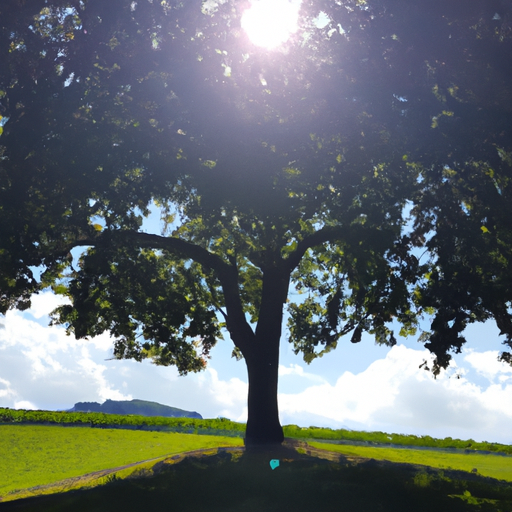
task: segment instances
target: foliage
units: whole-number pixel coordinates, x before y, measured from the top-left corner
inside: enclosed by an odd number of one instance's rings
[[[404,205],[416,176],[394,152],[398,149],[372,132],[384,119],[372,120],[369,95],[353,100],[354,85],[341,97],[333,92],[342,82],[360,80],[354,67],[361,55],[347,56],[347,73],[338,78],[332,51],[349,40],[322,41],[323,34],[310,34],[312,44],[290,46],[286,53],[246,59],[244,37],[225,28],[220,39],[219,24],[238,14],[230,14],[228,2],[212,15],[200,14],[200,1],[187,6],[136,4],[119,0],[106,11],[93,1],[41,9],[25,7],[15,26],[20,33],[32,15],[38,22],[29,42],[18,43],[9,54],[10,72],[3,78],[5,111],[10,114],[2,138],[6,149],[17,146],[17,152],[4,158],[6,213],[15,190],[38,197],[39,207],[19,196],[15,203],[27,206],[26,228],[36,231],[21,238],[10,234],[7,258],[23,253],[26,267],[41,262],[48,267],[41,285],[55,284],[73,245],[92,245],[71,277],[66,292],[74,306],[60,308],[55,320],[67,324],[77,337],[111,331],[117,339],[115,356],[141,358],[150,356],[164,364],[176,364],[182,373],[200,370],[205,364],[185,342],[199,335],[204,357],[219,336],[218,309],[223,308],[232,339],[241,351],[244,344],[234,332],[245,329],[230,304],[237,301],[255,323],[261,314],[263,278],[278,270],[286,294],[289,278],[311,295],[310,300],[291,308],[292,318],[303,327],[291,330],[291,339],[310,361],[318,344],[332,348],[342,332],[371,330],[380,342],[395,342],[385,324],[394,315],[410,324],[414,319],[404,287],[409,280],[395,259]],[[165,208],[178,208],[182,223],[170,239],[133,237],[150,200],[155,198]],[[27,282],[9,260],[5,265],[12,279],[3,286],[7,308]],[[43,169],[44,183],[15,184],[18,154],[23,160],[28,181],[35,178],[26,168],[27,154],[37,168]],[[231,286],[225,275],[231,267],[235,270],[241,296],[225,298]],[[150,34],[134,37],[137,30],[150,27],[157,16],[166,22]],[[276,85],[267,90],[253,80],[255,72]],[[36,69],[29,77],[23,75],[28,56]],[[39,101],[28,104],[23,90],[31,89]],[[299,75],[290,64],[290,55],[304,66]],[[326,307],[315,311],[311,302],[313,295]],[[393,105],[385,105],[394,120],[401,119]],[[231,69],[229,80],[219,73],[228,65]],[[3,35],[12,47],[15,31]],[[27,125],[36,112],[41,123]],[[24,232],[17,222],[8,229]],[[38,211],[38,226],[31,217]],[[178,17],[178,28],[169,22]]]
[[[307,363],[331,351],[345,334],[356,344],[367,331],[379,343],[391,346],[397,342],[391,324],[398,320],[401,336],[416,334],[421,316],[431,316],[431,327],[419,337],[436,357],[431,371],[438,374],[465,343],[463,332],[468,324],[495,318],[508,346],[512,344],[510,251],[512,59],[511,5],[509,0],[468,0],[462,10],[452,2],[391,0],[302,1],[300,30],[277,51],[257,50],[238,27],[244,2],[94,0],[5,0],[0,8],[0,114],[2,118],[0,157],[0,310],[29,307],[30,294],[49,286],[72,301],[55,312],[53,321],[80,338],[110,332],[115,338],[114,356],[176,365],[181,374],[204,369],[212,347],[226,330],[234,344],[234,355],[245,358],[249,374],[247,438],[254,442],[282,441],[277,404],[278,346],[290,285],[303,294],[303,300],[289,303],[288,340]],[[160,207],[164,227],[161,235],[144,233],[140,227],[151,203]],[[78,247],[85,249],[76,265],[70,251]],[[328,22],[321,28],[316,21],[320,13]],[[510,362],[512,356],[505,351],[500,358]],[[33,267],[44,269],[38,280]]]

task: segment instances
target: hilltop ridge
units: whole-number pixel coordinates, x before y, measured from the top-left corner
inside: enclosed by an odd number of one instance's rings
[[[136,399],[123,401],[111,400],[107,399],[103,404],[96,402],[76,402],[72,409],[67,410],[66,412],[94,412],[110,414],[129,415],[153,416],[170,417],[186,417],[199,419],[203,419],[201,415],[194,411],[188,411],[150,401]]]

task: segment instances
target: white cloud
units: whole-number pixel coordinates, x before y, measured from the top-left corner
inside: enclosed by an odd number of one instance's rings
[[[298,394],[281,394],[280,399],[280,408],[288,413],[306,412],[312,414],[326,416],[332,420],[339,422],[354,421],[360,423],[366,423],[370,422],[375,411],[393,405],[402,380],[416,370],[426,356],[424,352],[415,351],[398,345],[388,352],[386,358],[375,361],[363,372],[356,375],[347,371],[340,376],[334,386],[327,383],[310,387]]]
[[[498,360],[499,351],[494,351],[476,352],[472,349],[464,358],[465,361],[469,363],[471,367],[488,380],[493,383],[497,377],[502,382],[509,380],[512,382],[512,367]]]
[[[16,407],[20,404],[35,404],[40,408],[56,408],[71,407],[74,402],[93,396],[100,399],[111,398],[119,398],[127,396],[109,383],[102,375],[106,367],[95,362],[109,355],[102,349],[106,344],[104,339],[86,340],[77,340],[72,336],[67,336],[63,327],[48,327],[29,319],[33,317],[49,320],[42,315],[43,306],[36,301],[35,308],[23,313],[16,311],[8,311],[5,320],[5,328],[0,331],[0,397],[4,406]],[[111,340],[106,336],[109,341],[108,346],[111,351]],[[51,294],[47,299],[48,305],[51,301]],[[46,309],[52,309],[56,304],[52,304]]]
[[[512,436],[507,435],[511,414],[508,405],[512,399],[512,386],[491,385],[483,389],[463,377],[456,378],[464,373],[464,368],[457,368],[455,364],[435,380],[429,373],[418,368],[422,361],[430,357],[427,351],[409,349],[399,344],[390,350],[385,358],[375,361],[364,371],[355,375],[345,371],[334,385],[326,384],[310,387],[298,394],[281,394],[279,402],[282,415],[291,423],[301,424],[301,420],[314,415],[318,424],[323,416],[330,423],[368,430],[380,430],[392,432],[455,437],[511,442]]]
[[[38,409],[35,405],[28,401],[18,401],[20,402],[15,402],[14,407],[16,409],[32,410],[36,410]]]
[[[82,369],[82,373],[88,381],[95,385],[96,393],[100,400],[102,402],[108,399],[115,400],[130,400],[134,397],[128,394],[125,394],[114,388],[107,380],[104,373],[107,369],[106,365],[99,364],[91,359],[86,347],[82,347],[82,353],[83,357],[77,361],[77,365]]]
[[[35,295],[31,296],[31,305],[30,312],[35,318],[39,319],[45,317],[51,313],[54,309],[61,305],[65,304],[69,304],[69,299],[66,297],[56,295],[49,291],[45,291]]]
[[[247,399],[248,385],[244,382],[237,378],[232,378],[228,380],[220,380],[217,371],[211,367],[196,376],[200,389],[207,394],[211,403],[222,411],[217,415],[229,417],[240,416],[240,410],[246,403]]]
[[[309,372],[304,372],[303,367],[297,364],[292,364],[288,367],[280,364],[279,367],[279,378],[286,376],[291,376],[291,375],[300,377],[305,379],[322,383],[327,381],[322,377]]]
[[[244,423],[247,422],[248,414],[248,410],[247,406],[244,406],[242,412],[237,416],[231,416],[233,419],[233,421]],[[226,415],[226,417],[231,417],[228,415]]]
[[[505,385],[499,384],[495,384],[490,386],[480,394],[479,399],[484,407],[490,411],[495,411],[505,415],[512,419],[512,411],[509,405],[512,401],[512,384]]]
[[[6,400],[10,400],[14,398],[15,397],[15,393],[11,386],[10,382],[5,379],[0,378],[0,399]]]

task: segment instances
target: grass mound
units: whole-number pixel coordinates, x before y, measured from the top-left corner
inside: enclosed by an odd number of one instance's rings
[[[268,463],[275,453],[260,453],[252,455],[236,449],[207,456],[186,457],[177,462],[171,460],[157,464],[149,473],[153,476],[111,481],[105,485],[87,490],[72,491],[61,494],[8,502],[0,506],[1,511],[32,511],[45,512],[72,511],[124,512],[146,510],[156,511],[187,510],[215,512],[290,511],[296,512],[318,510],[325,512],[400,511],[502,511],[512,511],[512,484],[478,476],[438,470],[411,465],[370,460],[353,462],[342,459],[336,462],[300,454],[292,450],[279,453],[280,465],[273,471]]]

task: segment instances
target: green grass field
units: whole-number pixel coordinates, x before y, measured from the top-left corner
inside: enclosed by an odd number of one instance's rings
[[[57,482],[94,472],[152,459],[152,461],[137,467],[117,471],[115,476],[124,478],[136,470],[150,469],[157,462],[153,459],[163,459],[167,456],[189,451],[224,446],[242,446],[244,441],[240,438],[131,430],[29,425],[0,425],[0,497],[6,502],[35,494],[30,491],[14,494],[10,493]],[[313,447],[343,454],[398,463],[418,464],[437,468],[470,471],[477,467],[478,474],[512,482],[512,457],[492,455],[451,453],[429,450],[401,449],[330,444],[312,441],[308,443]],[[69,484],[76,487],[61,483],[54,489],[45,489],[43,493],[52,493],[85,486],[93,486],[106,482],[110,477],[95,476],[96,480]],[[402,483],[400,474],[407,475],[396,468],[396,485],[409,485],[406,480]],[[356,478],[366,479],[362,474],[357,477],[357,465],[346,474],[354,474],[358,485],[365,486]],[[331,474],[333,480],[329,485],[335,487],[341,485]],[[281,473],[271,471],[272,479],[278,479]],[[341,472],[343,465],[334,464],[333,468],[338,467]],[[463,488],[457,490],[454,494],[462,494]],[[291,484],[299,481],[293,479],[290,472]],[[265,463],[265,471],[270,471]],[[198,461],[200,469],[203,463]]]
[[[94,429],[83,427],[67,427],[28,425],[0,425],[0,498],[10,492],[47,484],[92,472],[177,453],[205,448],[224,446],[242,446],[244,441],[240,438],[226,437],[113,429]]]
[[[314,510],[325,512],[364,512],[369,511],[392,512],[512,512],[512,484],[472,475],[466,480],[464,472],[444,471],[418,466],[365,459],[351,464],[340,464],[313,456],[303,455],[293,450],[281,451],[282,463],[274,472],[267,462],[272,453],[222,452],[213,449],[206,455],[163,462],[148,478],[118,479],[88,488],[41,496],[28,497],[0,504],[1,512],[139,512],[146,509],[155,512],[183,511],[206,512],[278,512],[282,511],[307,512]]]
[[[512,456],[452,453],[430,450],[400,449],[343,445],[318,442],[308,442],[311,446],[321,449],[338,452],[342,454],[400,463],[419,464],[442,469],[451,469],[471,472],[474,468],[478,469],[478,474],[502,480],[512,481]]]

